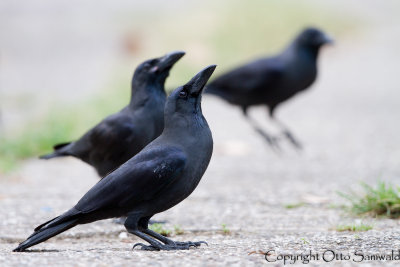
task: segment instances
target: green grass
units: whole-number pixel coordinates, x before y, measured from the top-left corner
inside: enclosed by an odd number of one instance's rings
[[[222,225],[222,230],[223,234],[227,235],[231,233],[230,229],[228,229],[226,224],[222,224],[221,227]]]
[[[358,232],[367,231],[373,229],[373,226],[367,224],[361,223],[359,224],[355,224],[343,225],[339,225],[336,227],[336,231],[340,232],[349,231],[354,232]]]
[[[184,230],[178,225],[175,225],[174,227],[174,231],[175,235],[180,235],[184,234]]]
[[[186,9],[178,12],[173,9],[167,11],[163,10],[126,10],[127,14],[122,14],[114,19],[127,26],[125,33],[134,32],[139,34],[141,47],[138,54],[125,56],[111,77],[111,83],[88,99],[70,105],[55,103],[45,116],[28,118],[29,123],[15,131],[9,132],[0,139],[0,174],[14,169],[21,160],[50,152],[54,144],[77,139],[91,127],[107,115],[120,110],[129,100],[129,84],[134,67],[144,59],[179,49],[185,50],[187,54],[172,70],[165,87],[170,90],[190,79],[198,70],[209,64],[219,64],[215,76],[232,67],[258,56],[273,54],[284,48],[299,30],[310,25],[318,26],[339,39],[345,35],[354,32],[360,23],[356,17],[346,15],[342,9],[336,9],[308,2],[298,2],[286,0],[276,0],[270,1],[256,0],[249,2],[234,0],[195,2],[181,7]],[[147,26],[151,24],[151,31]]]
[[[171,235],[172,231],[168,229],[165,229],[163,225],[158,223],[154,223],[149,226],[149,229],[162,235],[167,237]]]
[[[310,242],[304,238],[300,238],[300,239],[303,243],[304,244],[310,244]]]
[[[342,204],[331,203],[327,205],[327,208],[332,209],[345,209],[346,207],[346,205]]]
[[[350,202],[350,205],[346,206],[346,210],[347,210],[356,215],[384,216],[390,218],[400,218],[400,187],[394,187],[393,185],[387,184],[383,182],[378,182],[376,187],[371,186],[365,183],[361,183],[363,190],[362,194],[353,193],[347,194],[339,192],[339,195],[346,199]]]
[[[172,230],[168,229],[162,224],[158,223],[154,223],[154,224],[149,225],[149,229],[158,233],[162,235],[167,237],[173,235],[171,234],[178,235],[182,235],[185,233],[183,229],[179,226],[178,225],[174,225],[174,229]]]
[[[284,205],[285,208],[288,209],[293,209],[301,207],[307,204],[303,203],[305,202],[301,202],[297,203],[292,203]]]

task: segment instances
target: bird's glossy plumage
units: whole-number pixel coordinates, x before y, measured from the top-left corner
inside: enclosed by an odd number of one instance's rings
[[[150,246],[141,245],[143,249],[157,250],[164,249],[187,249],[191,246],[199,246],[202,242],[190,242],[176,243],[146,228],[149,220],[154,214],[167,210],[180,202],[191,194],[198,184],[208,165],[212,155],[213,143],[211,132],[206,121],[201,112],[201,94],[205,84],[216,67],[210,66],[198,74],[189,82],[185,85],[176,89],[168,98],[165,108],[165,126],[162,134],[136,155],[100,181],[89,190],[74,207],[65,213],[37,227],[32,235],[18,246],[14,251],[22,251],[53,236],[79,224],[89,223],[97,220],[127,215],[125,226],[129,232],[138,236],[149,242]]]

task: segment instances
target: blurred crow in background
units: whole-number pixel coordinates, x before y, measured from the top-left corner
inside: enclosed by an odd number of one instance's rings
[[[55,145],[53,153],[39,157],[45,159],[64,156],[72,156],[78,158],[91,165],[95,168],[100,176],[103,177],[118,167],[143,149],[148,144],[161,134],[164,126],[164,107],[166,99],[166,94],[164,88],[164,84],[171,68],[185,53],[180,51],[170,53],[162,57],[145,61],[137,67],[133,76],[131,85],[132,91],[131,100],[128,106],[127,106],[117,113],[110,115],[85,134],[77,141]]]
[[[266,105],[269,110],[269,115],[279,126],[284,134],[296,148],[301,148],[300,144],[285,126],[274,117],[274,111],[278,105],[296,94],[308,88],[315,81],[317,74],[317,60],[319,49],[325,44],[333,42],[328,36],[318,29],[314,28],[307,28],[301,32],[287,48],[282,53],[277,56],[259,59],[237,68],[220,76],[211,82],[206,88],[205,93],[213,94],[218,96],[232,104],[241,107],[244,115],[249,119],[256,131],[262,135],[273,148],[279,148],[275,138],[271,136],[257,126],[250,118],[247,113],[248,107],[256,105]]]
[[[201,71],[186,84],[176,89],[168,98],[165,108],[165,127],[161,135],[148,145],[140,152],[107,176],[102,179],[84,195],[81,199],[73,208],[61,215],[35,228],[34,233],[18,246],[14,251],[23,251],[79,224],[84,224],[103,219],[128,215],[125,225],[128,232],[137,236],[148,242],[150,246],[139,243],[133,247],[139,246],[144,250],[173,250],[188,249],[192,246],[198,247],[205,241],[193,242],[175,242],[149,229],[148,222],[153,215],[171,208],[189,196],[195,189],[208,166],[213,151],[213,141],[211,132],[201,110],[201,96],[203,88],[215,69],[216,65],[211,65]]]

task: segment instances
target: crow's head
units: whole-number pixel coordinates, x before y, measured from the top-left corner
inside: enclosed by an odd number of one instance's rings
[[[186,53],[182,51],[177,51],[166,54],[165,56],[148,60],[142,63],[136,68],[132,81],[132,85],[147,84],[151,83],[164,85],[165,81],[169,74],[171,67]]]
[[[333,43],[333,39],[323,32],[317,28],[309,27],[302,31],[297,38],[297,43],[303,46],[314,48],[320,48],[322,45],[329,44]]]
[[[171,119],[171,117],[175,120],[185,120],[188,116],[192,116],[194,114],[202,116],[201,107],[201,97],[204,87],[214,71],[217,65],[211,65],[205,68],[192,78],[189,82],[173,91],[167,100],[165,111],[165,118],[169,120]]]

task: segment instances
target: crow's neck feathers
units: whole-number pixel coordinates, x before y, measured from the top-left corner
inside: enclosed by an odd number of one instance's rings
[[[291,43],[283,53],[288,55],[293,58],[300,58],[304,57],[309,58],[313,60],[317,60],[319,50],[320,46],[316,46],[310,45],[301,40],[297,38]]]
[[[161,100],[165,101],[166,95],[163,84],[156,83],[150,84],[147,83],[143,84],[136,84],[134,81],[132,84],[131,96],[131,100],[129,106],[135,108],[146,105],[149,101],[157,101]]]
[[[193,136],[197,136],[202,134],[203,130],[208,129],[208,124],[202,113],[201,106],[201,98],[199,97],[196,102],[190,109],[186,109],[182,110],[176,105],[176,101],[170,101],[166,105],[164,117],[164,121],[165,125],[164,132],[167,135],[178,135],[182,133],[186,135],[188,134]]]

